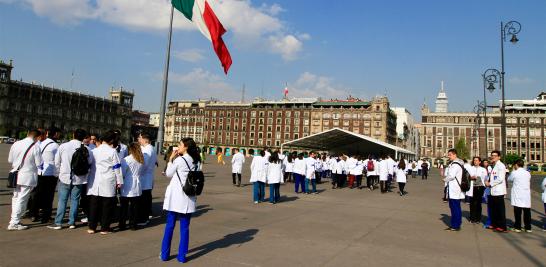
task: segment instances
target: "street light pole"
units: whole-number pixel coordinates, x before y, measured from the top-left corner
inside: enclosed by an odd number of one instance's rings
[[[485,137],[485,157],[487,157],[489,151],[488,150],[488,127],[487,108],[486,93],[486,89],[490,91],[491,93],[495,90],[495,86],[494,85],[498,82],[499,82],[501,74],[500,73],[497,69],[488,69],[482,74],[483,80],[484,92],[483,109],[484,115]]]
[[[500,80],[502,102],[501,103],[501,151],[503,159],[506,154],[506,126],[505,103],[505,81],[504,58],[504,43],[506,40],[506,35],[511,34],[510,42],[515,44],[519,41],[516,35],[520,32],[521,28],[521,24],[516,21],[510,21],[504,25],[501,21],[501,39],[500,37],[501,45],[501,82]]]

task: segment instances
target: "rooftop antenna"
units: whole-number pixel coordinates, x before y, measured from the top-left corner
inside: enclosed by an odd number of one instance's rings
[[[243,82],[242,93],[241,103],[244,103],[245,101],[245,85]]]
[[[75,68],[73,67],[71,75],[70,87],[70,91],[74,90],[73,89],[73,85],[75,76]]]

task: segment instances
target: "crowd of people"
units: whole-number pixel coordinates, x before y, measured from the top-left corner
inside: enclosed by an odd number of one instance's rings
[[[73,132],[71,140],[59,145],[60,131],[56,127],[45,130],[29,130],[26,138],[14,143],[10,149],[8,160],[12,165],[12,172],[18,171],[16,184],[12,201],[12,216],[7,230],[23,230],[29,228],[20,222],[28,207],[28,214],[34,222],[51,223],[54,196],[57,188],[58,198],[57,207],[53,222],[48,228],[56,230],[62,230],[68,203],[70,207],[68,214],[68,229],[76,228],[79,216],[81,222],[88,224],[88,233],[95,233],[100,223],[100,234],[108,234],[113,230],[109,227],[115,218],[119,218],[119,230],[125,229],[128,221],[130,227],[134,229],[138,226],[148,225],[151,214],[151,193],[154,181],[154,171],[157,163],[155,149],[150,143],[150,136],[146,133],[141,133],[138,137],[138,141],[128,146],[120,142],[121,132],[117,130],[108,131],[99,137],[79,128]]]
[[[471,224],[483,224],[484,228],[503,233],[510,231],[519,233],[524,231],[528,233],[532,232],[531,223],[531,174],[524,167],[524,162],[521,158],[513,164],[513,169],[509,174],[506,166],[501,160],[501,152],[496,150],[491,152],[489,159],[483,159],[475,155],[470,163],[463,159],[459,159],[457,150],[451,148],[448,152],[449,163],[442,175],[445,183],[444,196],[444,202],[448,202],[451,213],[450,226],[445,230],[450,231],[460,231],[462,224],[461,202],[465,200],[470,205],[470,215],[469,220]],[[514,221],[512,227],[507,227],[506,212],[504,200],[507,194],[508,182],[512,182],[510,198],[510,202],[513,207]],[[546,213],[546,177],[541,184],[543,190],[542,199]],[[487,219],[482,221],[482,205],[486,203]],[[465,180],[469,180],[469,187],[464,186]],[[546,220],[542,229],[546,232]]]
[[[253,200],[255,204],[266,201],[265,192],[266,184],[270,187],[269,203],[276,204],[280,199],[280,183],[294,183],[294,193],[318,194],[316,185],[322,183],[322,179],[330,179],[333,189],[347,188],[352,189],[361,189],[366,188],[371,191],[379,188],[382,193],[392,192],[392,182],[397,181],[399,190],[398,194],[402,196],[406,195],[405,187],[408,175],[414,177],[418,174],[423,179],[427,179],[431,163],[425,160],[409,161],[402,157],[396,161],[390,156],[385,154],[378,159],[371,155],[367,157],[359,155],[338,155],[322,154],[312,151],[305,155],[301,153],[282,153],[278,151],[272,151],[266,148],[254,155],[254,151],[249,151],[252,159],[250,166],[250,181],[253,185]],[[241,186],[241,175],[245,158],[241,151],[234,149],[234,154],[232,158],[232,168],[233,186]]]

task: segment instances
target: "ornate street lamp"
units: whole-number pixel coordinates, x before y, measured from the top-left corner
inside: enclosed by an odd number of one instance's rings
[[[485,158],[488,154],[488,128],[487,107],[486,94],[486,90],[492,93],[496,89],[494,84],[498,84],[501,76],[500,72],[496,69],[488,69],[482,74],[483,82],[483,92],[484,90],[483,99],[483,105],[484,121],[485,135],[484,133],[485,139]]]

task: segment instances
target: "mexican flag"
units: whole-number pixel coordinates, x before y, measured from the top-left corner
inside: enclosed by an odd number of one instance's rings
[[[222,24],[217,17],[209,2],[210,0],[172,0],[172,5],[178,10],[183,13],[184,16],[193,22],[204,36],[212,42],[213,48],[220,60],[226,75],[232,63],[232,60],[228,50],[222,38],[222,36],[226,31]]]

